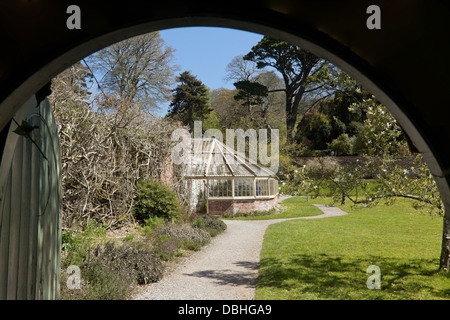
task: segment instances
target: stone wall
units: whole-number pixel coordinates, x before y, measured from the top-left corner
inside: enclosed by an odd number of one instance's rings
[[[208,210],[209,214],[214,215],[222,215],[226,213],[230,213],[235,214],[239,212],[268,211],[276,206],[278,201],[278,197],[270,199],[263,199],[241,200],[236,199],[234,200],[208,200]]]

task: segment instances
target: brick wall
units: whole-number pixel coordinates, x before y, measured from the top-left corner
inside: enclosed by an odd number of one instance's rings
[[[265,211],[270,210],[276,206],[278,201],[278,197],[271,199],[240,200],[208,200],[208,212],[213,215],[222,215],[225,213],[233,213],[242,212]]]

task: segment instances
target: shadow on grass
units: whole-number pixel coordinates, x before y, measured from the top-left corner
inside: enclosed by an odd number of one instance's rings
[[[449,273],[437,270],[438,259],[411,259],[399,261],[398,259],[374,256],[351,259],[323,254],[314,256],[305,254],[298,254],[289,260],[282,262],[273,258],[263,258],[260,263],[261,267],[258,278],[257,289],[263,291],[267,289],[276,295],[280,293],[279,299],[338,299],[342,300],[351,299],[359,300],[364,299],[450,299]],[[371,265],[376,265],[380,268],[381,278],[381,290],[367,289],[367,280],[373,273],[367,273],[367,268]],[[431,283],[441,283],[435,286],[431,286]],[[435,281],[430,281],[432,277]]]

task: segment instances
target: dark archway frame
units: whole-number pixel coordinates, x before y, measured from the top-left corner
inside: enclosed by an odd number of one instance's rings
[[[389,108],[417,148],[424,156],[437,182],[446,208],[450,208],[450,149],[446,145],[450,138],[450,110],[448,97],[450,66],[447,62],[450,56],[450,25],[446,22],[450,14],[450,10],[442,2],[414,0],[406,1],[371,1],[359,0],[337,1],[327,0],[305,1],[269,0],[257,2],[243,0],[222,2],[183,1],[167,0],[158,2],[130,0],[120,4],[105,0],[72,2],[57,0],[42,1],[12,1],[0,4],[0,37],[2,41],[0,56],[0,130],[4,128],[21,105],[56,75],[84,57],[108,45],[130,37],[152,31],[176,27],[197,26],[209,26],[235,28],[268,35],[300,46],[332,62],[347,72],[361,83]],[[81,8],[81,30],[70,30],[66,27],[67,7],[73,3]],[[369,30],[366,26],[367,6],[377,4],[381,10],[381,30]],[[445,221],[450,222],[450,214],[446,213]]]

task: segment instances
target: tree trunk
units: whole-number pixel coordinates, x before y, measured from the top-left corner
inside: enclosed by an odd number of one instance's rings
[[[288,87],[286,88],[285,103],[286,120],[287,136],[288,142],[292,143],[294,141],[295,133],[295,127],[296,115],[293,114],[293,94],[291,88]]]
[[[295,129],[296,119],[296,115],[291,114],[287,114],[286,116],[287,134],[288,141],[291,143],[294,142],[295,136]]]
[[[443,230],[442,244],[440,262],[440,269],[442,269],[446,268],[447,271],[449,271],[450,265],[450,222],[449,224],[450,217],[446,210],[446,214],[444,215]]]
[[[298,110],[300,101],[301,101],[304,94],[305,90],[303,86],[304,81],[302,81],[298,89],[294,94],[290,93],[291,90],[286,89],[286,116],[287,134],[288,140],[290,143],[294,142],[295,136],[295,126],[296,126]]]
[[[346,203],[346,196],[344,192],[342,195],[341,201],[341,205],[345,205]]]

